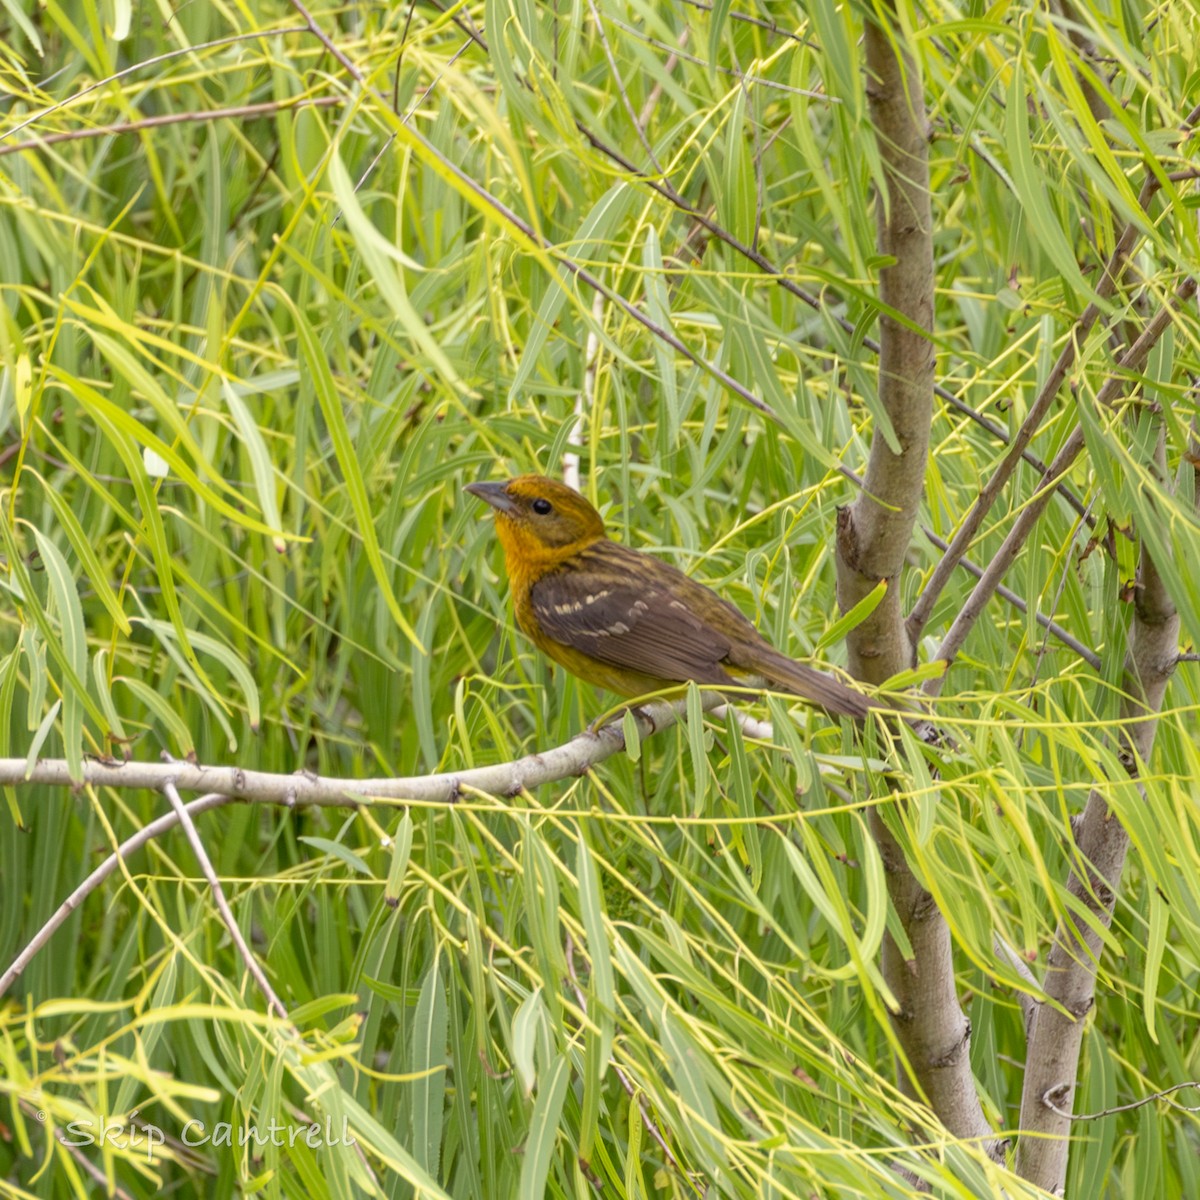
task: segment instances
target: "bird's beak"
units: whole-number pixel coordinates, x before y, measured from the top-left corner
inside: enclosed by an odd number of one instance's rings
[[[463,490],[483,500],[501,513],[513,515],[517,509],[516,502],[507,494],[506,484],[495,482],[479,482],[466,485]]]

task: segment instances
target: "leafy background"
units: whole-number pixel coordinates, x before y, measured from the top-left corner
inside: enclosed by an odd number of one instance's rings
[[[878,416],[873,189],[880,176],[864,93],[858,9],[824,4],[374,4],[304,10],[283,3],[165,6],[0,4],[0,401],[5,599],[0,618],[0,734],[10,755],[177,757],[351,777],[454,771],[562,743],[611,701],[551,670],[512,630],[491,532],[461,484],[582,459],[584,486],[623,541],[661,554],[738,602],[779,646],[837,664],[831,531]],[[1144,796],[1123,779],[1103,738],[1114,713],[1135,549],[1122,530],[1150,510],[1190,640],[1196,638],[1198,525],[1188,496],[1152,490],[1143,422],[1093,406],[1113,363],[1110,329],[1158,307],[1200,259],[1183,119],[1194,99],[1200,29],[1188,5],[1060,9],[1014,4],[906,10],[931,116],[939,381],[1003,431],[1018,425],[1126,220],[1140,227],[1136,286],[1082,344],[1070,387],[1032,447],[1046,461],[1084,416],[1089,452],[1068,480],[1097,526],[1057,499],[1006,581],[1027,610],[997,604],[973,633],[939,709],[960,753],[936,787],[918,754],[887,778],[850,735],[774,701],[775,741],[749,742],[734,723],[673,728],[586,776],[527,795],[345,810],[233,805],[201,818],[200,831],[246,933],[304,1039],[267,1022],[181,834],[158,839],[83,905],[22,976],[0,1011],[0,1186],[7,1195],[89,1195],[85,1161],[126,1194],[561,1196],[893,1196],[907,1193],[897,1162],[957,1197],[1023,1193],[974,1146],[910,1140],[921,1113],[897,1092],[876,951],[888,916],[880,863],[862,814],[879,802],[955,933],[977,1078],[998,1128],[1015,1127],[1024,1044],[1015,973],[992,948],[996,931],[1037,963],[1065,906],[1070,817],[1093,782],[1106,786],[1136,845],[1105,956],[1076,1108],[1091,1112],[1199,1076],[1196,671],[1178,670]],[[6,965],[101,856],[165,808],[157,794],[12,788],[0,821],[0,958]],[[1197,1117],[1161,1103],[1078,1127],[1068,1195],[1200,1195]],[[938,407],[922,526],[948,537],[1003,446],[959,407]],[[1198,324],[1187,308],[1149,361],[1139,398],[1168,412],[1170,472],[1184,479]],[[360,1146],[130,1146],[138,1121],[180,1138],[188,1120],[265,1128],[347,1117]],[[1023,470],[972,553],[985,563],[1039,480]],[[971,584],[960,571],[927,628],[927,659]],[[1103,658],[1100,672],[1045,634],[1034,614],[1048,614]],[[119,1132],[100,1146],[67,1149],[51,1130],[106,1121]],[[939,552],[922,534],[903,583],[907,608]],[[1099,61],[1112,113],[1097,121],[1078,80]],[[1146,171],[1163,184],[1148,218],[1135,201]],[[730,241],[753,245],[789,282],[745,257]]]

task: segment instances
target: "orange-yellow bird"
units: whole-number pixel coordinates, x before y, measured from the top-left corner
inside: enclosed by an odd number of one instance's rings
[[[494,508],[518,625],[540,650],[575,676],[629,698],[693,681],[701,685],[768,686],[792,693],[834,715],[864,719],[872,705],[868,698],[831,676],[797,662],[772,647],[736,607],[667,563],[608,539],[600,514],[584,497],[562,483],[537,475],[524,475],[505,482],[472,483],[465,489]]]

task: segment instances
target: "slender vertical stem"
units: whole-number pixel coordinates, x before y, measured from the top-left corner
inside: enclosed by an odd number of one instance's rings
[[[1061,920],[1047,959],[1044,989],[1050,1001],[1037,1004],[1029,1024],[1016,1168],[1021,1176],[1052,1193],[1062,1194],[1066,1180],[1071,1119],[1085,1019],[1094,1002],[1096,971],[1102,942],[1099,928],[1109,927],[1130,838],[1099,790],[1092,790],[1077,831],[1078,865],[1069,878],[1068,890],[1097,921]],[[1140,556],[1129,650],[1125,667],[1120,756],[1134,778],[1150,757],[1165,689],[1178,655],[1179,616],[1154,561],[1143,542]],[[1166,475],[1165,433],[1160,420],[1154,461],[1161,477]]]
[[[920,76],[892,7],[885,2],[886,26],[869,19],[865,28],[868,102],[887,187],[876,197],[878,250],[889,262],[880,272],[881,301],[879,399],[891,430],[875,428],[862,493],[838,514],[837,541],[838,602],[845,611],[886,579],[887,597],[848,638],[851,671],[861,679],[877,683],[911,664],[912,650],[900,608],[899,580],[922,498],[933,409],[934,355],[930,337],[934,316],[932,232],[927,131]],[[993,1141],[977,1095],[969,1061],[970,1026],[958,1001],[951,938],[944,917],[911,869],[903,851],[875,807],[871,827],[881,851],[890,897],[913,950],[909,961],[889,934],[884,937],[882,972],[900,1007],[892,1019],[907,1067],[900,1084],[908,1094],[926,1099],[944,1126],[957,1136]],[[894,311],[909,319],[903,324],[887,314]]]

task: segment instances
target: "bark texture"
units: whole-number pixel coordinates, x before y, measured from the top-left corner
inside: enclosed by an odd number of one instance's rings
[[[1096,931],[1079,921],[1061,922],[1048,955],[1044,991],[1062,1010],[1043,1001],[1035,1006],[1029,1024],[1016,1168],[1021,1176],[1056,1195],[1064,1194],[1071,1130],[1070,1112],[1073,1104],[1085,1020],[1093,1005],[1100,938]],[[1144,544],[1140,557],[1129,651],[1125,667],[1121,758],[1132,776],[1149,759],[1166,686],[1178,655],[1179,615]],[[1076,835],[1082,867],[1072,872],[1067,887],[1105,929],[1110,925],[1130,838],[1098,790],[1090,794]],[[1160,472],[1165,473],[1165,447],[1161,425],[1156,457]]]
[[[853,503],[840,511],[837,526],[838,601],[844,612],[860,601],[883,580],[888,581],[888,595],[848,641],[851,673],[874,684],[910,665],[912,654],[901,613],[898,583],[923,494],[933,404],[934,360],[932,341],[883,312],[880,325],[879,398],[891,424],[898,454],[880,428],[874,432],[862,491]],[[895,261],[881,269],[879,287],[881,304],[908,317],[920,331],[932,330],[934,312],[932,226],[929,186],[928,133],[919,74],[897,24],[886,30],[868,19],[865,29],[868,102],[875,134],[886,175],[886,193],[876,196],[878,250]]]
[[[856,677],[876,684],[912,664],[913,653],[901,611],[899,581],[923,495],[934,395],[934,356],[931,338],[886,314],[881,315],[879,396],[895,439],[879,428],[874,431],[862,493],[839,513],[837,532],[838,600],[844,612],[885,579],[889,585],[886,598],[848,638],[850,669]],[[892,1020],[904,1053],[900,1084],[909,1095],[926,1099],[946,1129],[958,1137],[990,1141],[993,1136],[978,1099],[969,1062],[970,1026],[958,1000],[950,932],[935,903],[912,871],[900,846],[874,808],[871,825],[885,865],[890,897],[911,944],[914,957],[906,960],[889,934],[884,939],[881,969],[901,1008]],[[934,312],[932,230],[928,159],[928,132],[921,79],[898,23],[889,20],[887,29],[869,19],[865,28],[868,102],[876,139],[885,170],[886,190],[876,197],[879,251],[894,260],[880,272],[880,301],[902,314],[920,331],[932,331]]]

